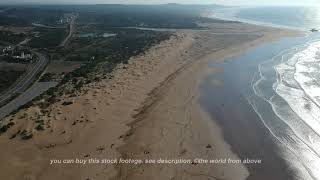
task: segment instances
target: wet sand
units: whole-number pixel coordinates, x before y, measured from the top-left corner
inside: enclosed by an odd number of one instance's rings
[[[250,174],[247,180],[268,180],[272,179],[291,180],[295,179],[295,175],[286,163],[279,152],[279,148],[267,129],[263,124],[243,95],[235,90],[231,90],[228,92],[224,91],[223,95],[219,93],[220,97],[222,95],[223,99],[212,96],[206,100],[206,109],[209,114],[217,120],[218,124],[223,128],[226,141],[232,145],[232,150],[242,159],[261,160],[262,164],[247,164],[246,166]],[[214,98],[215,102],[207,103]]]
[[[256,45],[275,40],[285,36],[295,35],[298,33],[289,31],[236,23],[230,24],[211,24],[211,31],[201,32],[182,31],[175,34],[171,39],[151,48],[143,55],[131,58],[128,65],[119,65],[112,73],[114,78],[88,85],[86,94],[75,97],[62,97],[61,101],[51,106],[49,115],[45,116],[38,107],[32,107],[26,110],[19,111],[16,115],[6,118],[3,123],[15,122],[14,126],[6,133],[0,136],[1,155],[0,157],[1,179],[59,179],[63,180],[96,179],[242,179],[248,178],[250,170],[242,164],[200,164],[196,163],[186,164],[141,164],[137,165],[127,164],[109,164],[93,163],[84,165],[76,164],[56,164],[50,165],[50,160],[77,159],[112,159],[116,158],[133,159],[192,159],[196,158],[211,159],[228,158],[235,159],[239,158],[224,140],[224,134],[219,126],[200,106],[198,88],[201,81],[208,73],[221,70],[207,67],[208,62],[213,60],[218,62],[228,57],[234,56]],[[24,129],[26,134],[33,134],[32,138],[28,140],[21,140],[21,132],[14,139],[8,139]],[[37,120],[43,120],[46,130],[42,131],[35,130]],[[61,102],[73,102],[69,105],[63,106]]]

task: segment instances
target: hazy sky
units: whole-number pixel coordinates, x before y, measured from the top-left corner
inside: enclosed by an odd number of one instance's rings
[[[154,4],[175,3],[198,4],[215,4],[238,5],[251,5],[249,4],[258,5],[320,5],[320,0],[0,0],[0,3],[4,4],[13,3],[30,3],[53,4],[111,4],[109,3],[116,4]]]

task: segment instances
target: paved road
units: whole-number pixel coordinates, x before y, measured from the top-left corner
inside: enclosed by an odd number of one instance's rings
[[[24,92],[35,80],[38,74],[43,71],[45,67],[48,63],[49,61],[47,57],[43,54],[36,52],[34,52],[39,58],[35,65],[34,65],[29,69],[28,69],[26,73],[20,78],[10,87],[2,94],[0,96],[0,105],[2,105],[12,98],[20,93]]]
[[[18,79],[15,83],[4,92],[0,96],[0,106],[4,106],[0,109],[0,119],[6,115],[13,110],[18,108],[22,105],[26,103],[31,100],[38,95],[38,88],[33,88],[39,86],[39,82],[33,85],[32,84],[36,81],[37,75],[43,71],[49,61],[47,56],[38,52],[34,52],[39,58],[35,65],[31,66],[23,76]],[[69,34],[63,41],[59,46],[64,46],[68,43],[72,36],[75,31],[75,21],[78,16],[73,16],[70,25],[70,29]],[[45,91],[49,88],[57,84],[51,85],[45,84],[41,84],[41,91]],[[11,99],[18,95],[20,95],[6,105],[4,104]]]
[[[7,115],[9,113],[18,108],[40,94],[44,91],[51,87],[57,84],[34,83],[36,84],[32,85],[36,80],[38,74],[42,72],[46,66],[48,64],[49,60],[47,56],[38,52],[33,52],[38,56],[38,60],[35,65],[30,65],[32,68],[28,68],[27,72],[22,75],[15,83],[4,92],[0,96],[0,106],[4,106],[0,108],[0,119]],[[59,46],[65,46],[70,40],[72,36],[75,31],[75,21],[78,16],[73,16],[70,23],[70,30],[68,35],[62,42]],[[10,99],[12,101],[5,105]],[[11,99],[16,96],[18,96],[12,100]]]
[[[68,36],[66,37],[64,41],[63,40],[61,44],[59,45],[62,47],[63,47],[68,43],[72,36],[75,31],[75,22],[77,18],[77,16],[72,16],[70,24],[70,25],[69,29],[70,28]]]
[[[62,27],[53,26],[49,26],[41,24],[36,23],[32,23],[33,26],[38,27],[44,28],[55,29],[62,29],[66,27],[60,26]]]
[[[50,88],[55,86],[59,83],[55,82],[37,82],[34,84],[27,90],[13,100],[11,101],[7,104],[0,108],[0,124],[2,123],[1,120],[1,119],[5,117],[14,111],[18,109],[22,106],[31,101],[38,96],[49,89]]]
[[[27,44],[31,39],[30,38],[26,38],[26,39],[22,41],[17,45],[20,46]]]

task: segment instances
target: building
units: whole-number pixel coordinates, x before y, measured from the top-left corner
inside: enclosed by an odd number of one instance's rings
[[[33,55],[29,48],[21,47],[17,47],[7,46],[9,47],[5,47],[2,51],[2,56],[5,56],[10,58],[8,59],[18,60],[25,61],[23,62],[30,61],[33,59]]]
[[[16,59],[20,59],[25,61],[28,60],[32,60],[33,58],[33,56],[31,52],[28,52],[23,51],[15,53],[15,55],[13,55],[13,58]],[[21,54],[18,54],[19,53]]]
[[[5,55],[9,55],[13,53],[14,49],[12,46],[8,46],[6,47],[2,50],[2,54]]]

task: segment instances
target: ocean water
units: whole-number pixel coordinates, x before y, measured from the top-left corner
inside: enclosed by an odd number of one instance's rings
[[[212,12],[212,17],[216,17],[222,19],[226,19],[244,22],[263,25],[283,27],[286,28],[300,29],[305,30],[309,30],[313,28],[320,28],[320,6],[308,7],[274,7],[231,7],[221,8],[217,9]]]
[[[219,96],[223,96],[228,98],[221,99],[221,103],[230,97],[234,104],[240,96],[256,114],[257,118],[251,118],[252,121],[260,121],[268,132],[272,140],[277,146],[279,155],[286,161],[289,167],[288,174],[293,174],[294,179],[311,180],[320,180],[320,33],[310,33],[311,28],[320,28],[320,8],[314,7],[233,7],[219,9],[214,12],[213,16],[224,19],[234,20],[263,25],[304,30],[307,34],[303,37],[299,37],[285,38],[279,41],[258,47],[250,50],[240,56],[228,59],[224,64],[210,64],[213,66],[222,66],[225,70],[222,74],[213,76],[208,78],[221,78],[224,82],[224,88],[214,87],[207,85],[203,85],[204,97],[202,99],[208,111],[215,113],[219,117],[226,117],[221,112],[224,107],[231,109],[236,105],[233,104],[223,104],[223,107],[217,110],[213,110],[213,105],[211,101],[215,101],[219,102]],[[244,120],[248,115],[242,115]],[[280,178],[274,177],[274,179],[282,179]]]
[[[247,99],[266,126],[272,133],[277,142],[282,146],[283,154],[290,164],[295,167],[299,175],[300,179],[320,179],[320,94],[320,61],[319,57],[320,53],[320,42],[315,39],[319,38],[314,36],[304,43],[295,46],[281,52],[269,60],[262,62],[258,65],[258,70],[255,74],[251,84],[254,93]],[[261,106],[261,100],[268,103],[277,117],[272,121],[266,118],[265,114],[264,106]],[[285,126],[278,126],[280,120]]]

